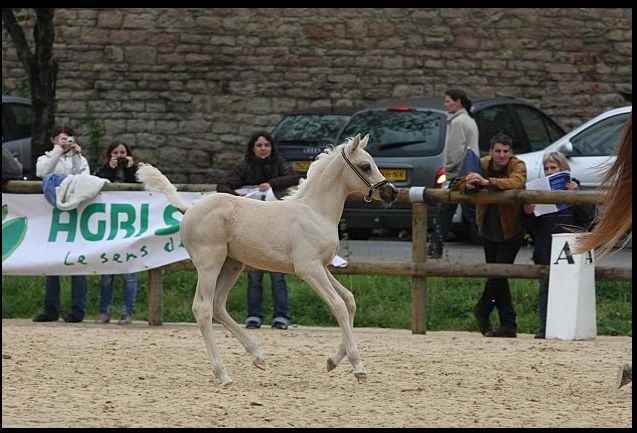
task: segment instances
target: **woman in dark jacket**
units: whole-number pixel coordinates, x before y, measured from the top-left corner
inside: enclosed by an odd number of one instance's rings
[[[284,194],[284,190],[291,186],[298,185],[300,176],[286,167],[284,159],[278,156],[276,149],[273,145],[271,136],[264,132],[257,132],[251,136],[243,159],[234,168],[217,186],[217,191],[239,195],[235,190],[247,185],[258,186],[260,191],[266,191],[271,187],[278,199]]]
[[[256,185],[262,193],[271,188],[276,196],[280,197],[286,188],[299,184],[300,175],[288,170],[283,159],[278,156],[270,135],[264,132],[256,132],[249,139],[244,159],[230,172],[228,176],[217,185],[217,191],[235,195],[239,195],[235,190],[247,185]],[[270,272],[273,307],[273,315],[272,328],[287,329],[290,321],[287,286],[284,273]],[[248,314],[245,322],[246,328],[260,328],[263,320],[263,272],[248,272],[248,285],[247,289],[248,307]]]
[[[105,155],[106,161],[95,173],[96,176],[108,179],[112,182],[125,183],[138,183],[136,179],[137,164],[135,161],[130,148],[125,142],[117,141],[110,144]]]
[[[534,237],[534,246],[533,259],[535,264],[550,265],[552,235],[558,233],[569,233],[576,229],[588,229],[595,215],[595,205],[582,205],[570,206],[559,211],[538,216],[533,214],[536,205],[528,203],[524,205],[524,210],[527,215],[526,222],[529,231]],[[545,338],[549,282],[548,278],[540,278],[538,301],[539,329],[534,338]],[[552,152],[545,155],[543,162],[545,177],[561,171],[570,171],[570,166],[565,156],[559,152]],[[566,185],[567,190],[579,190],[579,180],[572,178]]]

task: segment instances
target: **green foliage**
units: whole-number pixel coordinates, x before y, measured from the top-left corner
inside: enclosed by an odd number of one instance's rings
[[[2,95],[8,95],[29,98],[31,97],[31,92],[30,85],[28,77],[23,77],[15,82],[15,89],[10,89],[4,79],[2,81]]]
[[[85,114],[81,123],[88,128],[89,141],[88,145],[89,155],[89,164],[94,170],[101,164],[101,158],[103,151],[103,140],[105,133],[105,128],[104,121],[97,118],[91,106],[86,102]]]

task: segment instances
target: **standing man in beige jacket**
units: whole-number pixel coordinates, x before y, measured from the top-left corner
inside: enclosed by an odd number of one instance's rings
[[[445,171],[447,182],[451,181],[458,174],[465,156],[466,150],[471,149],[479,158],[479,134],[476,122],[469,114],[472,104],[464,90],[458,89],[450,89],[445,92],[444,107],[450,115],[448,120],[445,147]],[[443,244],[449,230],[458,205],[457,203],[440,203],[434,220],[432,237],[427,254],[433,258],[438,258],[442,257]],[[469,218],[470,224],[474,224],[475,216],[475,207],[470,204],[462,204],[464,216]]]

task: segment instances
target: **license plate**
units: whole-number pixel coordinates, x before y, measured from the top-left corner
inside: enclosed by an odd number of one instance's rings
[[[309,161],[294,161],[292,165],[292,169],[295,171],[302,172],[306,172],[309,168],[311,162]]]
[[[379,168],[380,171],[387,180],[392,181],[403,181],[407,180],[407,174],[405,169],[393,169]]]

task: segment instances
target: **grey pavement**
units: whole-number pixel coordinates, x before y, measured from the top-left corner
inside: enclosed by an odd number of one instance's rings
[[[338,254],[342,257],[354,261],[385,261],[390,262],[411,261],[412,253],[412,243],[408,241],[386,240],[341,240]],[[484,263],[484,251],[480,245],[456,242],[446,242],[442,258],[437,260],[456,262],[462,261],[467,264],[476,263]],[[603,257],[596,263],[599,265],[617,267],[628,267],[632,269],[632,248],[626,248]],[[532,247],[523,247],[518,254],[515,261],[516,264],[532,264]]]

